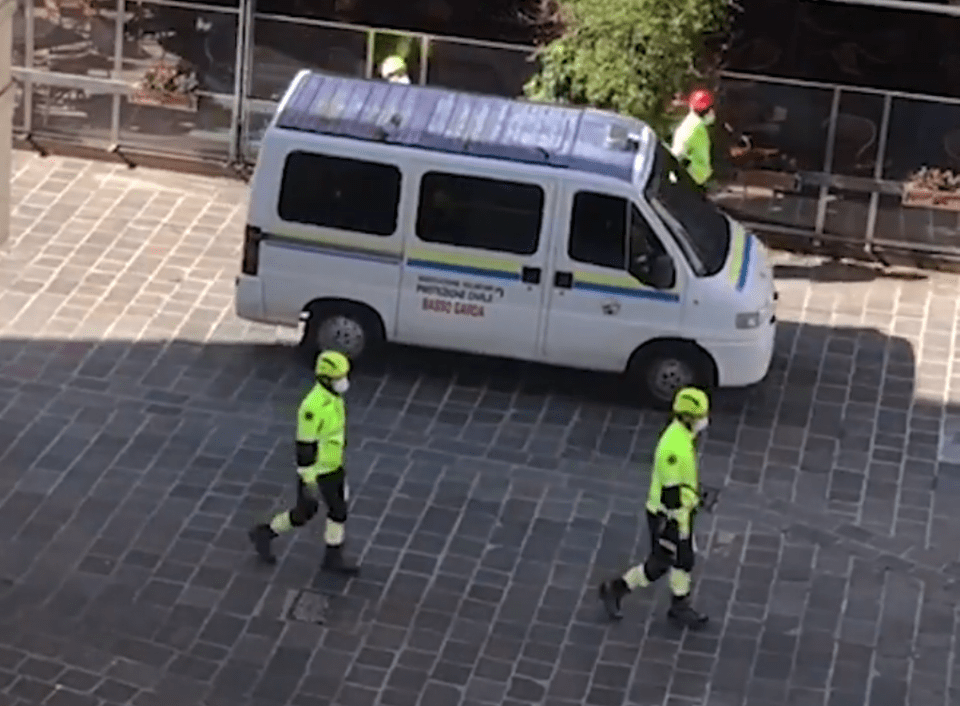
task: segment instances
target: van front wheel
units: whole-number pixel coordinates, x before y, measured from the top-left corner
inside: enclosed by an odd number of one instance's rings
[[[377,316],[363,307],[346,304],[326,304],[314,306],[310,309],[303,336],[302,345],[312,360],[322,350],[336,350],[356,361],[376,348],[383,342],[383,331]]]
[[[637,351],[628,370],[628,374],[642,393],[655,407],[669,410],[677,391],[683,387],[690,386],[709,388],[713,386],[715,381],[714,366],[709,356],[697,346],[679,341],[675,343],[665,342]]]

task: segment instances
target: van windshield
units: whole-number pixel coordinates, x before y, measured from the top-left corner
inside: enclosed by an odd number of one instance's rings
[[[729,221],[718,208],[697,190],[686,171],[663,145],[658,143],[656,147],[654,164],[645,194],[654,210],[674,236],[695,273],[700,277],[712,276],[721,271],[726,261],[730,245],[730,232]]]

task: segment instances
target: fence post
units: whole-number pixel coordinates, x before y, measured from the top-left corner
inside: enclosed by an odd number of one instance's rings
[[[245,133],[246,98],[249,85],[249,68],[252,63],[253,53],[253,14],[254,0],[241,0],[237,20],[237,35],[234,89],[228,160],[231,165],[240,161],[244,153],[242,143]]]
[[[373,29],[366,32],[366,46],[365,69],[365,78],[370,80],[373,76],[374,68],[375,46],[375,37],[376,33]]]
[[[426,85],[428,78],[428,55],[430,47],[430,37],[427,35],[421,35],[420,48],[421,59],[420,63],[419,82],[420,85]]]
[[[252,94],[252,86],[254,63],[256,24],[256,0],[245,0],[247,6],[244,9],[246,18],[242,40],[244,54],[243,77],[241,92],[239,117],[240,125],[240,132],[238,138],[240,145],[239,160],[246,163],[249,137],[249,109],[248,102]]]
[[[834,153],[837,121],[841,96],[841,87],[834,87],[829,121],[825,154],[823,167],[824,181],[828,182],[832,171],[832,165]],[[825,183],[821,185],[819,194],[815,227],[815,235],[823,235],[827,208],[827,197],[829,193],[829,184]]]
[[[117,0],[116,5],[115,40],[113,70],[113,79],[121,80],[123,68],[123,55],[126,15],[125,0]],[[120,134],[121,108],[123,96],[114,92],[111,103],[111,116],[110,141],[111,147],[118,146],[120,141]],[[33,0],[27,0],[31,5]]]
[[[28,136],[32,130],[33,83],[30,77],[34,66],[35,27],[34,23],[35,13],[34,0],[24,0],[25,39],[24,64],[28,70],[23,85],[23,125],[24,131]]]
[[[892,95],[887,92],[884,96],[883,107],[873,177],[879,182],[883,174],[892,103]],[[875,190],[871,194],[865,239],[865,250],[868,254],[872,253],[879,202],[879,191]]]

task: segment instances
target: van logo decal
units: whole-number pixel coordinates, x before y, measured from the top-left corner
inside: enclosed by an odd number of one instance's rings
[[[484,283],[426,275],[418,275],[416,282],[416,293],[421,296],[421,306],[423,310],[441,314],[450,314],[475,318],[483,318],[486,314],[485,306],[498,302],[505,296],[505,291],[502,287],[489,285]]]
[[[446,278],[423,275],[418,275],[416,283],[416,292],[421,295],[446,299],[475,302],[492,303],[504,297],[505,291],[502,287],[467,281],[463,281]]]

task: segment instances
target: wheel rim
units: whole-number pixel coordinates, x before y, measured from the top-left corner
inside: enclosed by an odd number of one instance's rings
[[[652,367],[649,376],[650,388],[659,399],[666,401],[672,400],[676,392],[681,388],[692,384],[694,376],[692,369],[682,361],[677,359],[662,359]]]
[[[346,316],[338,315],[324,320],[319,327],[317,337],[318,346],[322,350],[336,350],[352,358],[357,357],[364,350],[366,343],[366,337],[365,332],[361,324],[355,320]]]

